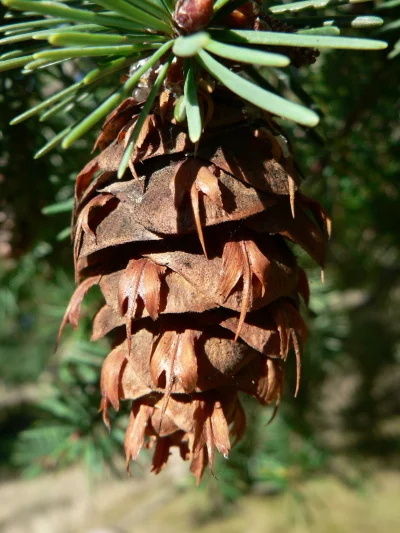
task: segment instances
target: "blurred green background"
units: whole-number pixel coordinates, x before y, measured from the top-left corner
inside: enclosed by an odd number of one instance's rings
[[[218,459],[215,480],[206,475],[199,490],[188,476],[186,466],[174,460],[165,474],[156,478],[146,475],[146,452],[132,471],[132,480],[126,480],[122,462],[123,412],[114,422],[109,436],[97,412],[100,397],[98,383],[102,359],[107,352],[107,343],[88,343],[91,311],[97,307],[95,291],[87,300],[78,332],[67,331],[56,355],[53,349],[58,327],[73,289],[71,245],[67,236],[75,175],[88,160],[96,131],[66,152],[57,149],[35,162],[32,156],[79,111],[93,108],[101,94],[92,94],[66,115],[62,113],[43,123],[32,120],[10,128],[9,121],[49,92],[80,76],[78,67],[55,67],[32,78],[13,71],[0,76],[0,502],[0,530],[7,532],[151,532],[159,530],[288,532],[297,531],[400,531],[397,498],[400,488],[400,305],[400,143],[399,100],[400,58],[387,59],[388,52],[333,52],[323,54],[317,63],[289,79],[271,73],[269,82],[282,92],[294,91],[322,114],[321,125],[312,132],[286,124],[304,179],[304,191],[321,202],[334,222],[324,285],[320,280],[320,272],[304,255],[299,259],[310,275],[312,297],[307,320],[311,331],[302,362],[302,378],[299,396],[294,401],[294,363],[289,359],[283,400],[276,420],[266,427],[271,411],[245,399],[249,427],[243,440],[233,451],[229,460]],[[385,10],[376,3],[377,13],[395,22],[400,9],[398,1],[391,1]],[[379,36],[391,42],[390,52],[400,33],[395,24]],[[375,7],[371,1],[360,8],[370,12]]]

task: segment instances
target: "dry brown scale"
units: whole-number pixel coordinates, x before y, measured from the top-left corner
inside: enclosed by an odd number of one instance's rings
[[[261,404],[279,403],[283,382],[283,364],[293,346],[299,377],[301,348],[306,341],[306,328],[299,311],[301,299],[308,303],[309,291],[305,272],[299,268],[288,242],[298,243],[323,269],[329,221],[319,204],[301,195],[289,146],[269,115],[243,106],[243,102],[219,86],[214,89],[205,75],[198,83],[205,128],[200,143],[194,147],[188,138],[186,125],[178,125],[172,115],[177,96],[170,88],[178,82],[171,73],[155,107],[143,127],[124,179],[117,180],[117,172],[129,133],[135,124],[142,105],[129,97],[107,118],[96,144],[101,152],[77,175],[74,214],[74,252],[77,284],[59,332],[68,323],[77,328],[83,295],[93,286],[98,284],[105,300],[93,320],[92,340],[108,335],[112,340],[112,350],[103,363],[101,378],[101,409],[107,426],[109,405],[118,411],[120,400],[131,400],[131,414],[125,437],[126,463],[137,458],[141,447],[154,448],[152,471],[158,473],[167,462],[171,446],[177,446],[199,482],[206,465],[212,470],[215,448],[227,457],[232,443],[241,439],[245,428],[245,415],[237,393],[252,395]]]

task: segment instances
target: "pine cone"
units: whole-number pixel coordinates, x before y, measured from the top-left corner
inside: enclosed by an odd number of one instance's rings
[[[99,285],[105,301],[93,320],[92,341],[110,334],[113,340],[112,350],[103,364],[101,376],[101,407],[105,424],[109,427],[108,412],[110,404],[118,411],[120,400],[132,400],[131,413],[125,439],[126,461],[135,460],[143,446],[154,448],[152,471],[158,473],[167,462],[171,445],[179,447],[181,456],[191,462],[190,468],[199,482],[206,464],[212,469],[215,447],[226,457],[230,451],[230,434],[236,443],[242,436],[245,428],[245,415],[238,397],[239,391],[254,396],[260,404],[279,403],[283,382],[283,365],[293,345],[299,377],[300,365],[300,346],[306,341],[306,328],[299,312],[300,297],[308,302],[308,286],[305,273],[298,266],[287,241],[298,243],[323,267],[329,221],[320,206],[297,192],[299,182],[288,145],[269,116],[252,122],[235,99],[218,87],[214,93],[215,111],[196,150],[189,140],[185,129],[174,121],[168,94],[161,94],[159,104],[145,122],[124,179],[119,181],[116,176],[124,148],[124,140],[135,123],[142,106],[129,97],[107,118],[96,144],[102,151],[79,173],[76,184],[74,253],[78,285],[65,314],[60,333],[67,321],[77,328],[81,301],[91,286]]]

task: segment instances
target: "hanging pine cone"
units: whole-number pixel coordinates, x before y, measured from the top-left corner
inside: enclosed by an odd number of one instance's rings
[[[299,267],[288,243],[300,245],[323,269],[329,221],[319,204],[301,195],[290,145],[272,119],[277,116],[309,128],[318,124],[319,114],[281,95],[281,86],[272,87],[257,67],[280,69],[314,63],[319,48],[381,50],[388,46],[384,41],[338,37],[339,27],[314,27],[309,17],[297,12],[310,7],[306,1],[296,5],[296,28],[290,26],[293,5],[271,6],[264,15],[261,1],[167,0],[146,2],[133,0],[57,1],[1,0],[3,4],[29,18],[38,16],[44,19],[2,26],[4,45],[35,39],[30,47],[6,51],[0,58],[0,71],[23,67],[24,73],[51,67],[64,61],[78,60],[79,80],[14,118],[15,124],[41,112],[41,120],[72,109],[103,81],[108,97],[94,110],[50,139],[34,157],[41,157],[60,143],[66,149],[110,113],[94,146],[102,151],[77,175],[73,222],[75,271],[78,284],[63,319],[59,335],[67,322],[77,328],[81,302],[91,286],[99,285],[105,301],[93,320],[93,341],[109,334],[113,348],[104,362],[101,375],[101,409],[107,426],[110,404],[118,411],[120,400],[131,400],[131,414],[125,440],[127,466],[143,446],[154,448],[152,471],[158,473],[166,463],[171,445],[179,447],[182,457],[191,461],[191,470],[199,481],[207,463],[212,470],[214,447],[227,457],[232,442],[242,438],[246,419],[237,392],[254,396],[260,404],[279,403],[283,384],[283,365],[292,346],[297,366],[297,394],[300,372],[300,353],[306,338],[306,328],[299,312],[301,299],[308,303],[309,292],[306,274]],[[79,63],[81,58],[101,58],[88,73]],[[121,85],[115,88],[113,75],[129,68],[131,74],[120,77]],[[380,18],[362,17],[366,28],[381,24]],[[37,46],[44,37],[49,42],[42,48]],[[298,100],[309,99],[301,89]],[[286,72],[293,81],[293,69]]]
[[[298,382],[300,370],[300,350],[306,339],[306,327],[299,313],[300,298],[308,303],[308,287],[305,273],[300,269],[288,243],[292,241],[300,245],[323,267],[329,221],[320,206],[296,191],[299,183],[287,143],[268,115],[252,122],[235,98],[229,97],[221,87],[212,94],[215,110],[198,147],[190,142],[185,129],[173,120],[173,97],[165,90],[144,125],[123,180],[118,180],[116,175],[124,149],[124,139],[135,124],[141,107],[134,98],[128,98],[107,118],[96,144],[103,151],[80,172],[76,183],[74,252],[78,286],[67,309],[61,330],[68,321],[76,328],[81,301],[92,285],[99,285],[105,302],[93,319],[92,341],[109,334],[113,340],[112,350],[103,364],[101,376],[101,408],[106,426],[110,404],[118,411],[120,400],[130,400],[132,406],[125,439],[126,462],[136,459],[142,446],[154,448],[152,471],[158,473],[167,462],[171,445],[179,447],[181,456],[191,462],[190,468],[199,482],[206,464],[212,469],[215,448],[227,457],[233,437],[234,443],[242,437],[245,427],[245,415],[238,397],[239,391],[251,395],[261,404],[279,403],[283,382],[283,364],[292,345],[296,359]],[[210,109],[210,95],[204,95],[204,109]]]

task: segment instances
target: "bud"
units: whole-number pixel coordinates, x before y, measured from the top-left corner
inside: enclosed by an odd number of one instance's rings
[[[174,16],[174,20],[177,25],[181,29],[183,33],[190,34],[204,29],[209,23],[213,14],[213,0],[177,0]]]

